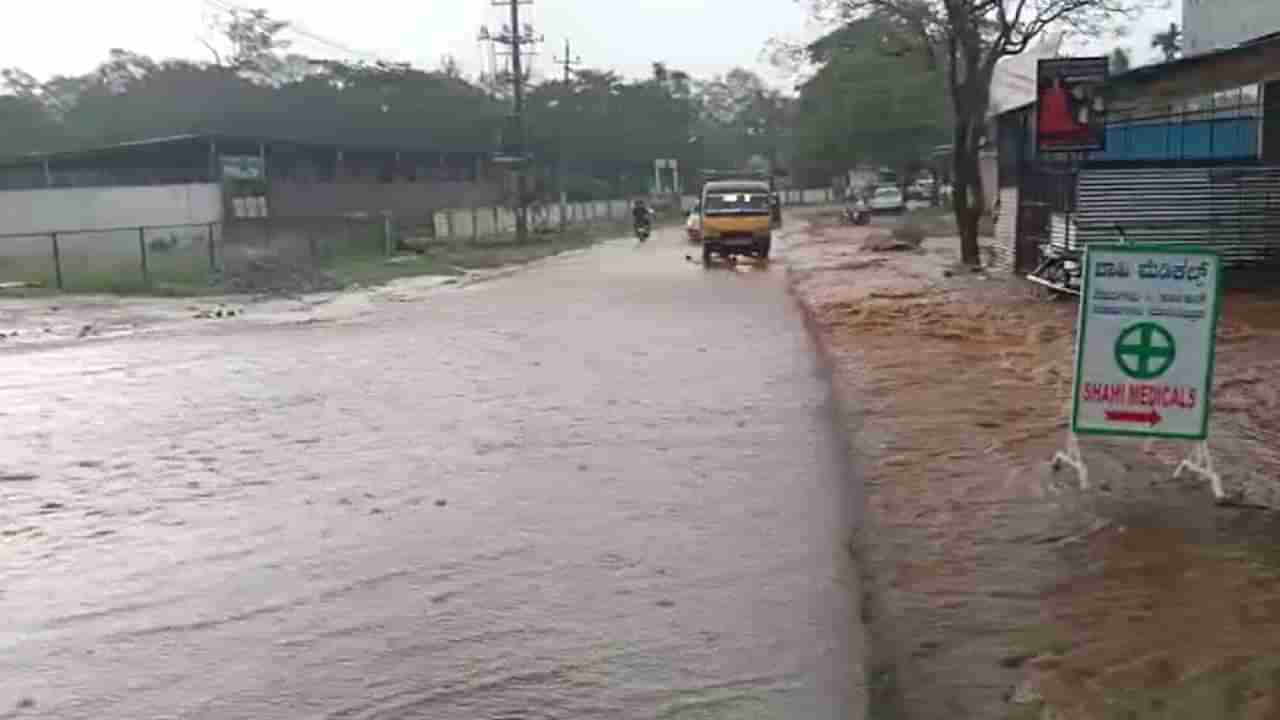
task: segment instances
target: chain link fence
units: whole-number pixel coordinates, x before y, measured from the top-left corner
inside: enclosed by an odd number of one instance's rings
[[[324,279],[324,272],[342,263],[383,257],[395,252],[394,223],[388,216],[366,217],[270,218],[238,219],[223,223],[112,228],[0,235],[0,287],[38,287],[77,292],[197,292],[210,289],[249,290],[278,288],[311,289],[335,284]]]
[[[0,234],[0,284],[53,288],[72,291],[126,292],[164,286],[207,286],[217,277],[220,224],[176,225],[60,231],[40,233]]]

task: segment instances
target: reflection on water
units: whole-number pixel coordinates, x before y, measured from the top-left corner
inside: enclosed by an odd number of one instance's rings
[[[761,280],[744,283],[739,273],[689,273],[675,244],[640,256],[620,244],[427,301],[383,305],[358,323],[144,338],[0,359],[7,387],[0,471],[0,715],[22,703],[22,717],[413,718],[858,718],[857,593],[841,547],[852,520],[846,477],[830,429],[825,393],[799,320],[786,300],[780,271],[738,265]]]

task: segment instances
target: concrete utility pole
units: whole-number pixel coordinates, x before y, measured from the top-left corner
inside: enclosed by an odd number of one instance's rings
[[[520,244],[528,240],[527,144],[525,116],[525,77],[522,53],[524,45],[537,42],[532,33],[524,34],[520,22],[520,6],[532,4],[533,0],[491,0],[491,4],[496,7],[509,6],[510,24],[508,31],[494,39],[499,43],[509,45],[511,49],[511,79],[513,91],[513,114],[510,128],[515,137],[511,139],[511,148],[518,159],[512,164],[516,177],[516,239]]]
[[[567,193],[568,157],[565,150],[563,121],[558,129],[558,149],[557,190],[559,202],[560,223],[562,230],[567,224]],[[582,58],[573,56],[570,41],[566,38],[563,58],[554,59],[556,63],[562,65],[564,74],[563,79],[565,86],[566,93],[571,90],[574,68],[582,63]]]

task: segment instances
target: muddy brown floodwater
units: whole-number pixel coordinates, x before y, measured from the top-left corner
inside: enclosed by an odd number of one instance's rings
[[[0,718],[79,718],[432,718],[438,720],[577,718],[861,718],[865,699],[856,573],[844,547],[857,520],[858,490],[833,427],[827,387],[781,268],[703,271],[672,231],[643,246],[622,239],[479,284],[420,293],[370,294],[351,312],[258,324],[252,317],[54,347],[10,349],[0,360]]]

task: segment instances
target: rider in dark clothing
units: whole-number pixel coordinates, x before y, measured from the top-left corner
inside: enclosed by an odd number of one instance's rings
[[[652,212],[643,200],[636,200],[633,206],[632,210],[634,227],[638,228],[642,226],[646,226],[650,225]]]

